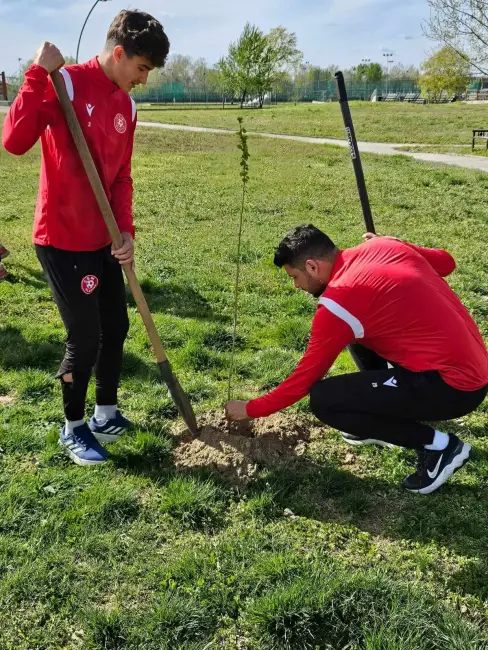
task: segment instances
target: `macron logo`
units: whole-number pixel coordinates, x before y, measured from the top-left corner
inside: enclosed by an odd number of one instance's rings
[[[398,387],[397,380],[393,377],[383,383],[384,386],[395,387],[395,388]]]
[[[86,104],[86,108],[89,115],[91,117],[93,111],[95,107],[95,106],[90,104]]]

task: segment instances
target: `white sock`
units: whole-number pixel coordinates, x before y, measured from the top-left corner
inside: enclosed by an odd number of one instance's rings
[[[435,451],[439,451],[444,450],[447,446],[449,442],[449,437],[446,433],[436,430],[435,431],[434,438],[433,442],[429,445],[425,445],[425,449]]]
[[[69,435],[73,433],[74,428],[75,428],[84,424],[84,419],[79,420],[75,421],[70,421],[66,419],[65,424],[65,432]]]
[[[115,418],[117,409],[117,405],[103,405],[101,406],[97,404],[95,407],[95,411],[94,416],[97,421],[101,424],[105,423],[109,420]]]

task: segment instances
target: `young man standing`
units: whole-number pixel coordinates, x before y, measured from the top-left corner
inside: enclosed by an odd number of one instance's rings
[[[482,402],[488,391],[488,354],[482,337],[473,319],[443,278],[454,270],[455,262],[447,251],[421,248],[393,238],[367,235],[368,242],[354,248],[340,251],[325,234],[313,226],[299,226],[284,238],[277,248],[274,261],[293,278],[295,286],[320,299],[314,319],[308,349],[293,374],[269,394],[249,402],[235,401],[226,405],[227,417],[232,420],[264,417],[290,406],[310,393],[310,407],[318,419],[343,433],[344,440],[352,445],[371,444],[395,445],[419,450],[418,471],[404,480],[404,487],[409,491],[427,494],[437,489],[469,460],[471,447],[456,436],[439,431],[423,422],[455,419],[474,411]],[[322,379],[341,351],[350,344],[359,344],[384,360],[382,368]]]
[[[17,155],[25,154],[41,137],[42,157],[41,178],[34,225],[34,241],[37,253],[67,331],[66,353],[57,375],[61,381],[66,422],[61,431],[60,442],[74,462],[81,465],[92,465],[105,462],[109,454],[98,442],[112,442],[130,423],[117,409],[117,395],[124,343],[128,330],[126,297],[121,264],[133,264],[133,242],[131,161],[136,120],[136,106],[129,93],[137,84],[146,84],[149,70],[163,66],[169,51],[169,41],[160,23],[149,14],[137,11],[122,11],[112,22],[103,51],[87,63],[63,68],[64,60],[58,48],[45,42],[38,51],[34,63],[25,73],[25,81],[7,116],[3,131],[3,144],[8,151]],[[48,74],[60,68],[68,93],[83,130],[122,235],[123,245],[118,251],[111,249],[109,235],[67,126]],[[96,408],[88,426],[84,419],[87,388],[93,366],[96,374]]]

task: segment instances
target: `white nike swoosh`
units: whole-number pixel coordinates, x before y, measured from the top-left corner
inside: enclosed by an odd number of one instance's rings
[[[428,470],[427,469],[427,473],[431,479],[435,479],[439,471],[439,470],[443,456],[443,454],[442,454],[439,459],[437,464],[432,473]]]

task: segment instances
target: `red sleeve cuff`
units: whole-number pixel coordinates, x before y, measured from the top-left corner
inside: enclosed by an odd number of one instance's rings
[[[135,238],[135,228],[131,222],[121,222],[117,220],[116,219],[117,225],[118,227],[120,232],[129,232],[131,235],[134,240]]]
[[[34,79],[40,81],[44,81],[47,85],[49,75],[47,71],[44,67],[34,63],[25,71],[25,77]]]
[[[259,407],[259,398],[251,400],[247,403],[246,408],[246,412],[249,417],[255,419],[255,418],[266,417],[262,413]]]

